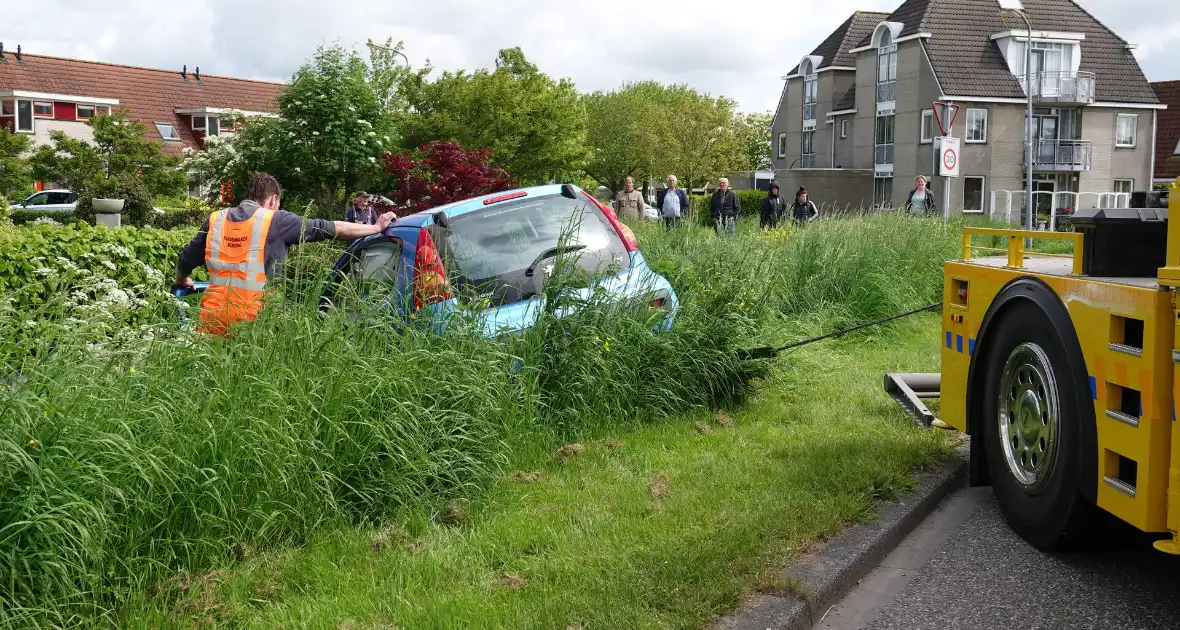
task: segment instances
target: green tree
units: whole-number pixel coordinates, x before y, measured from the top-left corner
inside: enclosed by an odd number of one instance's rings
[[[664,157],[664,170],[677,175],[685,188],[705,186],[709,180],[730,174],[744,163],[735,122],[735,103],[730,99],[703,94],[683,85],[672,85],[665,90],[660,99],[661,115],[670,122],[664,127],[659,154]]]
[[[188,167],[209,192],[210,198],[216,197],[221,182],[233,182],[235,198],[240,198],[251,171],[264,171],[275,175],[283,185],[289,199],[315,202],[321,216],[332,216],[340,211],[345,195],[360,185],[380,178],[382,174],[379,158],[386,150],[395,148],[394,127],[370,81],[370,68],[359,55],[337,46],[318,49],[312,60],[299,69],[279,97],[279,117],[270,119],[260,118],[244,121],[238,134],[232,138],[207,140],[205,150],[189,157]]]
[[[661,116],[660,97],[666,88],[653,80],[637,83],[630,83],[617,90],[606,92],[600,91],[585,95],[582,99],[587,119],[587,143],[590,153],[585,172],[598,183],[614,191],[620,190],[627,176],[650,175],[653,168],[664,165],[660,154],[661,138],[668,120]]]
[[[429,81],[429,70],[405,76],[404,89],[410,112],[402,122],[403,147],[414,148],[434,140],[454,140],[467,149],[491,148],[493,162],[504,167],[510,175],[526,184],[573,177],[586,165],[586,114],[573,83],[567,79],[555,80],[546,75],[527,59],[519,48],[500,50],[494,70],[445,72],[433,81]]]
[[[97,116],[87,123],[93,128],[93,143],[72,138],[59,131],[52,132],[50,144],[38,147],[29,159],[35,179],[60,183],[79,195],[78,214],[89,219],[92,212],[91,203],[94,198],[121,198],[125,200],[123,215],[134,225],[145,225],[152,210],[153,197],[182,194],[185,189],[185,175],[180,168],[181,158],[163,153],[161,143],[144,137],[146,129],[143,125],[127,121],[123,111],[110,115]]]
[[[736,117],[735,124],[737,131],[737,139],[740,144],[742,162],[737,170],[744,170],[748,171],[768,169],[772,167],[771,152],[773,114],[769,112],[740,114]]]
[[[28,135],[11,133],[7,127],[0,126],[0,198],[11,199],[14,194],[25,190],[32,181],[32,171],[29,163],[24,154],[29,148],[30,140]]]

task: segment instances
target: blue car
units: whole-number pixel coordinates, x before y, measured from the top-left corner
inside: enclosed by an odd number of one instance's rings
[[[464,307],[478,309],[486,337],[496,337],[529,329],[546,307],[544,284],[562,260],[592,280],[584,286],[567,284],[558,316],[570,314],[578,303],[595,299],[646,305],[664,312],[657,328],[670,330],[679,304],[669,281],[648,267],[633,233],[612,210],[575,185],[561,184],[511,190],[457,202],[400,218],[382,233],[355,240],[335,264],[319,303],[322,310],[343,307],[352,298],[378,303],[400,318],[427,316],[442,328],[449,314]],[[204,290],[206,283],[198,283],[197,291]]]
[[[559,263],[589,280],[582,285],[568,283],[562,306],[554,309],[558,316],[570,314],[579,302],[595,299],[646,305],[663,311],[658,328],[671,329],[679,302],[668,280],[649,268],[630,229],[620,222],[613,211],[576,186],[565,184],[516,189],[461,201],[398,219],[383,233],[354,241],[336,263],[333,276],[320,299],[321,308],[332,308],[344,302],[344,282],[357,283],[348,289],[368,301],[378,301],[402,316],[427,314],[442,324],[458,308],[477,309],[487,336],[493,337],[529,329],[546,307],[544,285]]]

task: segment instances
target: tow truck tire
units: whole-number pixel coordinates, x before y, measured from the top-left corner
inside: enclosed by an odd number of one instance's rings
[[[1079,540],[1083,525],[1093,508],[1080,492],[1083,425],[1094,422],[1092,402],[1084,393],[1085,372],[1082,356],[1072,356],[1062,338],[1063,334],[1076,335],[1063,306],[1058,314],[1033,300],[1021,299],[1012,302],[989,332],[982,411],[984,444],[994,492],[1004,517],[1012,529],[1031,545],[1043,550],[1059,549]]]

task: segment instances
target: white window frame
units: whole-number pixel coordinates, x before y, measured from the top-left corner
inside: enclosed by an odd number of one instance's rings
[[[15,99],[14,129],[17,133],[34,134],[36,117],[33,111],[33,101],[26,99]],[[20,105],[22,102],[28,104],[29,110],[29,126],[23,129],[20,125],[21,120]]]
[[[34,118],[54,118],[54,103],[49,101],[33,101],[32,105]],[[43,107],[48,106],[49,110],[49,114],[41,114],[36,111],[39,106]]]
[[[96,106],[89,104],[76,104],[75,111],[75,120],[84,121],[94,118],[97,114]],[[90,116],[82,116],[80,111],[84,108],[88,108],[91,112]]]
[[[962,210],[963,214],[983,214],[986,203],[986,176],[963,176],[964,181],[962,198]],[[967,180],[976,180],[980,180],[981,184],[980,193],[980,209],[967,209],[967,188],[966,184]]]
[[[970,144],[983,144],[987,143],[989,130],[989,110],[985,108],[968,108],[966,113],[964,137],[964,142]],[[973,128],[972,122],[972,113],[977,115],[982,114],[983,120],[983,133],[981,139],[973,139],[969,136]]]
[[[177,142],[181,141],[181,138],[177,132],[174,123],[166,122],[155,122],[154,124],[162,139],[167,142]],[[171,137],[165,136],[164,131],[165,126],[171,131]]]
[[[848,136],[848,129],[847,131],[848,120],[845,118],[840,120],[840,138],[845,140]],[[1180,152],[1180,145],[1178,145],[1178,152]]]
[[[801,143],[801,149],[800,166],[803,168],[815,168],[816,164],[815,129],[806,129],[802,132]],[[808,148],[809,140],[811,146]],[[810,152],[807,151],[810,147]]]
[[[1120,182],[1125,182],[1129,184],[1128,189],[1126,193],[1134,192],[1134,179],[1130,178],[1117,178],[1113,180],[1112,192],[1121,193],[1125,191],[1119,190],[1118,186]]]
[[[1116,148],[1135,148],[1137,145],[1137,136],[1138,114],[1121,113],[1116,115],[1115,138],[1115,144]],[[1129,144],[1120,142],[1120,126],[1123,120],[1128,120],[1132,121],[1131,132],[1131,140]]]
[[[894,178],[891,173],[888,175],[876,175],[874,178],[873,201],[873,208],[878,209],[893,209],[893,200],[892,202]],[[885,199],[884,191],[885,185],[885,180],[889,180],[889,198]]]
[[[191,128],[195,131],[205,131],[207,128],[207,117],[203,115],[192,115]],[[200,124],[198,126],[198,120]]]
[[[920,115],[920,144],[932,144],[934,136],[935,127],[934,114],[933,109],[923,109]]]
[[[9,116],[16,116],[15,99],[0,99],[0,116],[8,117]]]
[[[787,156],[787,134],[784,132],[778,134],[778,157],[785,159]]]
[[[101,115],[111,115],[111,107],[108,105],[95,105],[95,112],[96,116]]]

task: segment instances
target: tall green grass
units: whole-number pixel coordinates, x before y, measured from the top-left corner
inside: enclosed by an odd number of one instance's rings
[[[738,403],[767,366],[739,359],[737,349],[788,328],[879,316],[936,300],[941,286],[940,261],[953,255],[957,235],[943,235],[937,224],[891,215],[817,223],[797,231],[763,233],[744,223],[738,240],[718,239],[708,230],[687,227],[667,233],[645,225],[638,230],[651,266],[667,274],[683,301],[674,330],[661,336],[652,330],[659,313],[594,300],[570,318],[543,317],[533,330],[510,342],[483,339],[477,322],[460,318],[443,333],[358,324],[355,314],[322,314],[314,308],[315,282],[294,289],[228,340],[193,336],[166,322],[115,346],[99,344],[86,326],[62,325],[66,310],[40,314],[53,324],[16,342],[0,341],[0,375],[7,390],[0,400],[0,625],[22,627],[91,625],[114,619],[119,605],[136,592],[168,594],[179,587],[176,576],[224,565],[254,549],[298,545],[316,530],[352,523],[447,518],[456,499],[471,498],[512,463],[548,451],[556,444],[624,423],[668,419],[692,409]],[[24,325],[27,314],[0,307],[0,331]],[[361,314],[371,324],[378,313]]]

